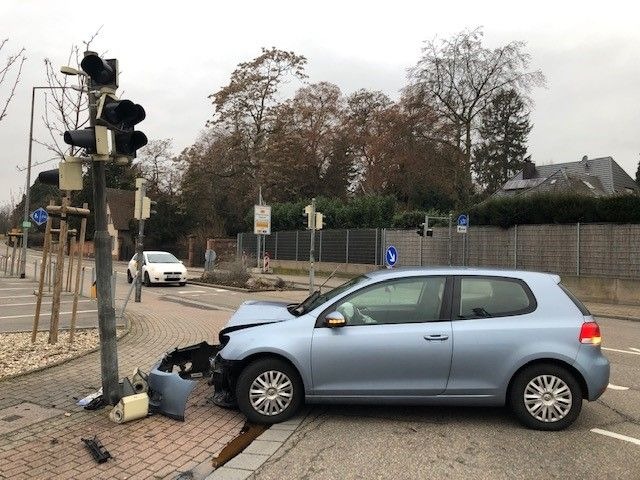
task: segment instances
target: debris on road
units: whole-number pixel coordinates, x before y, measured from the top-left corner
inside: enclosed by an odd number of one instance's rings
[[[91,402],[97,398],[102,396],[102,387],[100,387],[100,389],[93,393],[88,395],[85,397],[77,401],[76,404],[78,406],[84,407],[91,403]]]
[[[149,397],[145,391],[144,393],[135,394],[122,397],[118,403],[114,406],[109,415],[110,420],[119,424],[146,417],[149,411]]]
[[[97,463],[102,463],[106,462],[109,458],[113,458],[103,445],[101,443],[95,435],[93,439],[89,439],[81,438],[85,445],[89,450]]]

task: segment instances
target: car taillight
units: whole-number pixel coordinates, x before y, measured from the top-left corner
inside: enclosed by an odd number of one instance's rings
[[[579,337],[580,343],[587,344],[600,345],[602,340],[599,325],[595,322],[586,322],[582,324],[582,325]]]

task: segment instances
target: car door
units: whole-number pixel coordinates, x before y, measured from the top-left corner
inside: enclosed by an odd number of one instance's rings
[[[514,364],[520,360],[524,348],[535,343],[540,338],[540,322],[536,320],[533,313],[537,307],[536,299],[527,284],[520,279],[496,276],[460,276],[455,279],[452,313],[452,327],[456,345],[453,353],[451,372],[446,394],[491,397],[501,395],[507,383]]]
[[[409,397],[437,395],[445,390],[449,373],[453,342],[450,317],[450,301],[452,281],[443,276],[427,276],[389,280],[366,287],[338,301],[319,315],[313,334],[311,355],[314,396],[373,397]],[[324,317],[334,311],[341,312],[347,321],[346,326],[331,328],[324,326]]]

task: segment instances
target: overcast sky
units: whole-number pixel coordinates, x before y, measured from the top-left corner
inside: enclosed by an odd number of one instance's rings
[[[45,84],[43,59],[48,56],[55,65],[64,65],[72,44],[80,44],[102,25],[102,30],[93,47],[120,60],[120,84],[126,97],[145,106],[147,118],[139,127],[150,139],[173,138],[177,152],[192,143],[213,111],[207,96],[226,83],[236,64],[257,57],[262,46],[292,50],[307,57],[310,81],[333,81],[347,94],[359,88],[380,89],[395,99],[405,82],[406,69],[417,62],[423,40],[449,35],[468,27],[484,26],[486,46],[497,46],[513,40],[526,40],[535,67],[547,76],[548,88],[534,90],[533,128],[528,142],[533,161],[540,164],[579,160],[585,154],[591,157],[611,155],[633,178],[640,158],[640,79],[638,7],[628,7],[632,2],[553,2],[474,1],[436,2],[325,0],[321,2],[271,1],[216,2],[212,1],[104,1],[105,11],[99,9],[100,2],[15,0],[0,1],[0,39],[11,39],[5,52],[25,46],[28,56],[22,80],[7,116],[0,124],[0,204],[23,193],[26,175],[15,167],[26,166],[31,87]],[[43,137],[45,132],[41,120],[43,97],[40,92],[36,99],[35,137]],[[51,155],[37,146],[33,155],[35,163],[47,160]],[[54,162],[35,168],[34,178],[40,170],[55,168]],[[0,88],[0,101],[6,97],[6,86]]]

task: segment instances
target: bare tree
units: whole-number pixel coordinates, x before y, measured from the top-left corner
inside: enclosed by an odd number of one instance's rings
[[[53,63],[50,58],[44,58],[46,85],[53,88],[45,90],[45,108],[42,119],[47,131],[47,139],[34,139],[35,142],[43,146],[53,153],[56,158],[63,158],[67,150],[72,155],[76,153],[75,147],[69,147],[61,142],[65,131],[81,129],[89,123],[87,97],[84,90],[86,84],[84,76],[72,77],[59,73],[59,66]],[[66,65],[73,65],[79,70],[84,50],[89,50],[91,44],[99,34],[101,27],[87,41],[83,41],[84,48],[77,45],[71,46]]]
[[[173,150],[173,139],[150,140],[147,145],[139,151],[137,160],[143,175],[148,182],[147,190],[154,194],[162,193],[172,196],[176,195],[179,191],[180,176],[181,172],[179,161],[175,156]]]
[[[525,42],[515,41],[493,49],[483,46],[483,30],[479,27],[472,30],[465,30],[447,39],[426,41],[422,56],[415,67],[409,71],[410,85],[406,88],[412,96],[423,95],[426,101],[431,102],[436,110],[448,119],[453,126],[454,142],[466,157],[467,168],[469,172],[473,136],[478,126],[479,116],[490,104],[495,94],[506,88],[515,89],[525,100],[530,100],[528,94],[533,86],[544,86],[545,78],[541,71],[529,71],[530,56],[525,50]]]
[[[0,89],[6,81],[8,86],[8,93],[0,95],[0,122],[6,117],[8,108],[15,94],[15,91],[21,77],[22,70],[25,60],[26,62],[25,48],[21,48],[17,53],[7,55],[4,65],[0,64]],[[8,42],[8,38],[0,41],[0,55]]]

